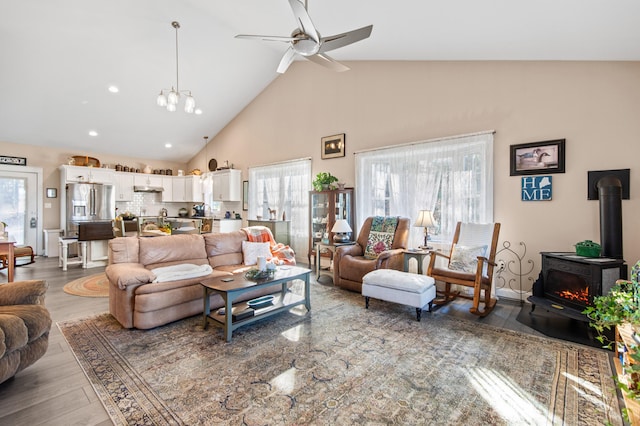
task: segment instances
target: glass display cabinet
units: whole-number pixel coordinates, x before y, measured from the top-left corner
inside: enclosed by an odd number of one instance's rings
[[[354,188],[345,188],[337,190],[309,191],[309,207],[310,211],[309,226],[310,227],[308,256],[309,264],[316,259],[316,245],[318,242],[329,243],[333,242],[333,234],[331,230],[336,220],[341,219],[346,219],[352,230],[350,237],[351,242],[356,238],[354,202]],[[327,252],[326,256],[332,255]],[[320,253],[323,257],[326,254]]]

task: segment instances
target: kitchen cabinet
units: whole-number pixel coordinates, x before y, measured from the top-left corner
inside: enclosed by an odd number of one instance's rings
[[[248,226],[264,226],[270,229],[277,243],[282,243],[286,245],[290,245],[290,221],[283,221],[261,220],[248,220]]]
[[[163,189],[162,196],[162,201],[165,202],[170,202],[174,201],[173,196],[173,180],[176,178],[169,176],[164,176],[166,177],[162,177],[162,185]]]
[[[191,176],[174,177],[172,180],[172,201],[177,202],[203,202],[203,196],[200,176],[196,175],[189,175]]]
[[[133,189],[134,183],[134,175],[130,173],[123,173],[119,172],[114,174],[115,190],[115,195],[116,201],[133,201],[134,193]]]
[[[356,237],[354,200],[353,188],[347,188],[340,190],[310,191],[309,196],[309,202],[310,214],[309,223],[310,229],[308,254],[309,264],[311,264],[311,259],[316,259],[316,243],[321,242],[329,243],[333,241],[333,234],[331,230],[336,220],[341,219],[346,219],[352,230],[351,237],[351,241],[354,241]],[[329,256],[331,253],[321,253],[322,256]]]
[[[105,169],[93,167],[63,165],[60,167],[61,177],[64,183],[71,182],[81,182],[104,183],[114,183],[114,171],[110,169]]]
[[[211,173],[212,179],[212,192],[214,201],[241,201],[242,199],[241,170],[229,169],[213,172]]]
[[[232,219],[223,219],[219,220],[214,220],[213,223],[211,232],[217,233],[230,232],[236,231],[241,229],[242,220]]]
[[[163,182],[162,181],[162,175],[145,174],[141,174],[135,173],[137,174],[133,174],[134,178],[134,186],[162,187]]]

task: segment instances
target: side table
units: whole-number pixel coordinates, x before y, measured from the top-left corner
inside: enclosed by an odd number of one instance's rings
[[[413,249],[406,249],[408,250],[403,250],[404,262],[403,268],[406,273],[409,269],[409,262],[411,258],[416,259],[417,263],[417,273],[422,276],[423,272],[423,264],[424,258],[431,254],[431,250]]]
[[[323,270],[320,263],[321,259],[321,251],[324,249],[328,250],[331,253],[330,258],[330,262],[332,262],[337,247],[349,245],[353,245],[356,243],[351,241],[352,242],[340,243],[330,243],[316,242],[316,282],[323,275],[329,276],[333,278],[333,273],[329,271],[330,268]]]

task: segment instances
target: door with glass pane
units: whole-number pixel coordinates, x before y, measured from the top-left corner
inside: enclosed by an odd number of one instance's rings
[[[37,173],[8,171],[0,169],[0,221],[6,223],[6,227],[5,231],[8,232],[8,236],[14,239],[17,245],[30,245],[36,252],[38,247],[37,200]]]

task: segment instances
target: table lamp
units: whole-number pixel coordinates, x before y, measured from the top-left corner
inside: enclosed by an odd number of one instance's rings
[[[418,217],[414,225],[416,227],[424,227],[424,244],[418,248],[425,249],[429,249],[432,248],[428,246],[428,227],[433,226],[435,221],[434,220],[432,212],[429,210],[420,210]]]
[[[348,233],[353,232],[347,220],[343,219],[338,219],[335,223],[331,230],[332,233],[334,233],[334,239],[333,237],[335,243],[341,243],[348,242],[349,238]]]

